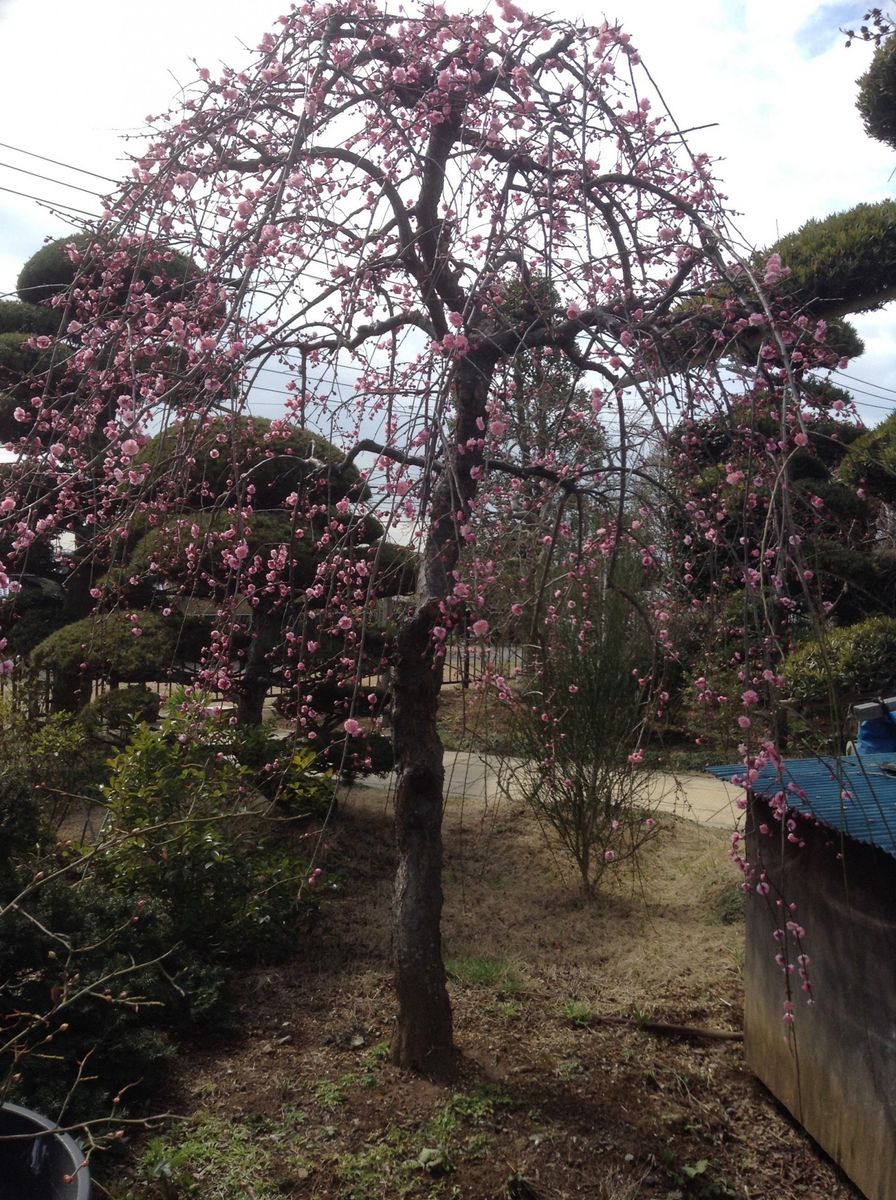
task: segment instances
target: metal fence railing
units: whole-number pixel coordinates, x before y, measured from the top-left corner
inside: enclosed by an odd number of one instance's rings
[[[517,643],[485,643],[460,631],[447,638],[444,650],[443,681],[445,685],[466,688],[478,683],[488,676],[499,675],[510,678],[524,670],[527,663],[527,647]],[[45,718],[52,710],[53,672],[32,670],[20,665],[9,675],[0,677],[0,703],[28,713],[34,719]],[[163,700],[167,699],[177,685],[170,680],[149,681],[146,686],[158,693]],[[109,690],[111,684],[100,678],[92,683],[89,696],[83,696],[83,703],[98,699]],[[290,693],[289,683],[273,682],[267,694],[270,699]],[[223,701],[233,699],[221,692],[219,699]]]
[[[446,643],[443,676],[443,684],[458,685],[465,688],[479,682],[487,676],[500,675],[509,678],[525,669],[527,661],[527,647],[517,643],[483,643],[477,639],[460,634],[448,638]]]

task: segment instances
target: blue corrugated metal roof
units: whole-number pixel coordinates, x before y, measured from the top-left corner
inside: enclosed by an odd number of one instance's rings
[[[770,798],[782,792],[788,808],[814,817],[820,822],[857,840],[874,845],[896,858],[896,753],[832,758],[786,759],[778,766],[771,762],[763,767],[751,787],[755,794]],[[729,783],[734,776],[741,783],[746,773],[743,764],[706,767],[709,773]]]

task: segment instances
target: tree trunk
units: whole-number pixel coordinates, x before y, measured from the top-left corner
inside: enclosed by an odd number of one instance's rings
[[[476,494],[478,473],[482,465],[482,439],[488,394],[494,371],[494,354],[489,349],[461,360],[452,379],[456,411],[453,440],[432,492],[427,535],[419,576],[416,613],[403,625],[398,638],[394,696],[393,733],[398,780],[394,817],[398,858],[393,907],[393,952],[399,1009],[392,1049],[392,1063],[413,1070],[448,1067],[453,1053],[452,1020],[441,953],[442,790],[444,779],[442,745],[437,730],[438,699],[442,677],[442,660],[435,659],[433,630],[449,603],[463,539],[460,532]]]
[[[50,687],[50,711],[55,714],[64,712],[77,713],[90,699],[92,688],[92,679],[84,677],[83,673],[77,667],[49,671]]]
[[[281,632],[280,620],[269,613],[257,610],[254,614],[254,630],[237,699],[237,717],[240,726],[258,726],[262,724],[264,703],[271,684],[270,667],[270,654],[276,645]]]
[[[441,669],[433,660],[431,623],[421,611],[404,625],[398,639],[393,718],[396,756],[399,773],[395,807],[395,828],[398,857],[393,904],[393,955],[399,1008],[391,1053],[393,1063],[412,1070],[437,1069],[450,1061],[453,1050],[453,1025],[442,958],[440,924],[443,901],[441,882],[442,854],[441,828],[444,774],[441,743],[436,724]]]

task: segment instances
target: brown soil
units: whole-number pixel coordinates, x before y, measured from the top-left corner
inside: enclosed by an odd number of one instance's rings
[[[311,1200],[370,1200],[395,1197],[634,1200],[733,1197],[757,1200],[845,1200],[858,1194],[745,1070],[739,1040],[650,1030],[649,1022],[739,1032],[743,924],[730,905],[737,886],[724,833],[671,819],[666,834],[648,849],[639,879],[619,879],[592,905],[581,903],[571,875],[561,873],[526,815],[506,805],[484,811],[452,805],[446,815],[445,948],[458,976],[450,982],[460,1057],[451,1079],[417,1079],[384,1061],[393,1011],[388,954],[391,841],[387,796],[358,788],[329,830],[332,901],[325,905],[308,956],[283,968],[257,971],[245,983],[245,1034],[240,1043],[219,1053],[197,1052],[182,1060],[180,1087],[183,1109],[250,1127],[273,1163],[264,1179],[227,1191],[199,1168],[194,1172],[200,1196],[261,1198],[262,1193]],[[477,983],[470,980],[473,956],[505,963],[504,977]]]
[[[444,741],[453,748],[464,749],[476,749],[502,743],[509,744],[512,735],[514,718],[509,708],[498,701],[493,689],[473,686],[465,689],[459,686],[443,686],[439,699],[439,729]]]

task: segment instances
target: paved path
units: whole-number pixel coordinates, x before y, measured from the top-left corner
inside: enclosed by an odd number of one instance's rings
[[[651,777],[650,798],[661,810],[711,826],[733,828],[739,812],[735,802],[743,793],[738,788],[725,784],[711,776],[692,772],[672,773],[652,772]],[[497,760],[466,752],[445,751],[446,794],[451,798],[471,800],[486,804],[500,798],[497,780]],[[352,788],[393,789],[395,781],[394,773],[384,776],[370,776],[356,781]]]

